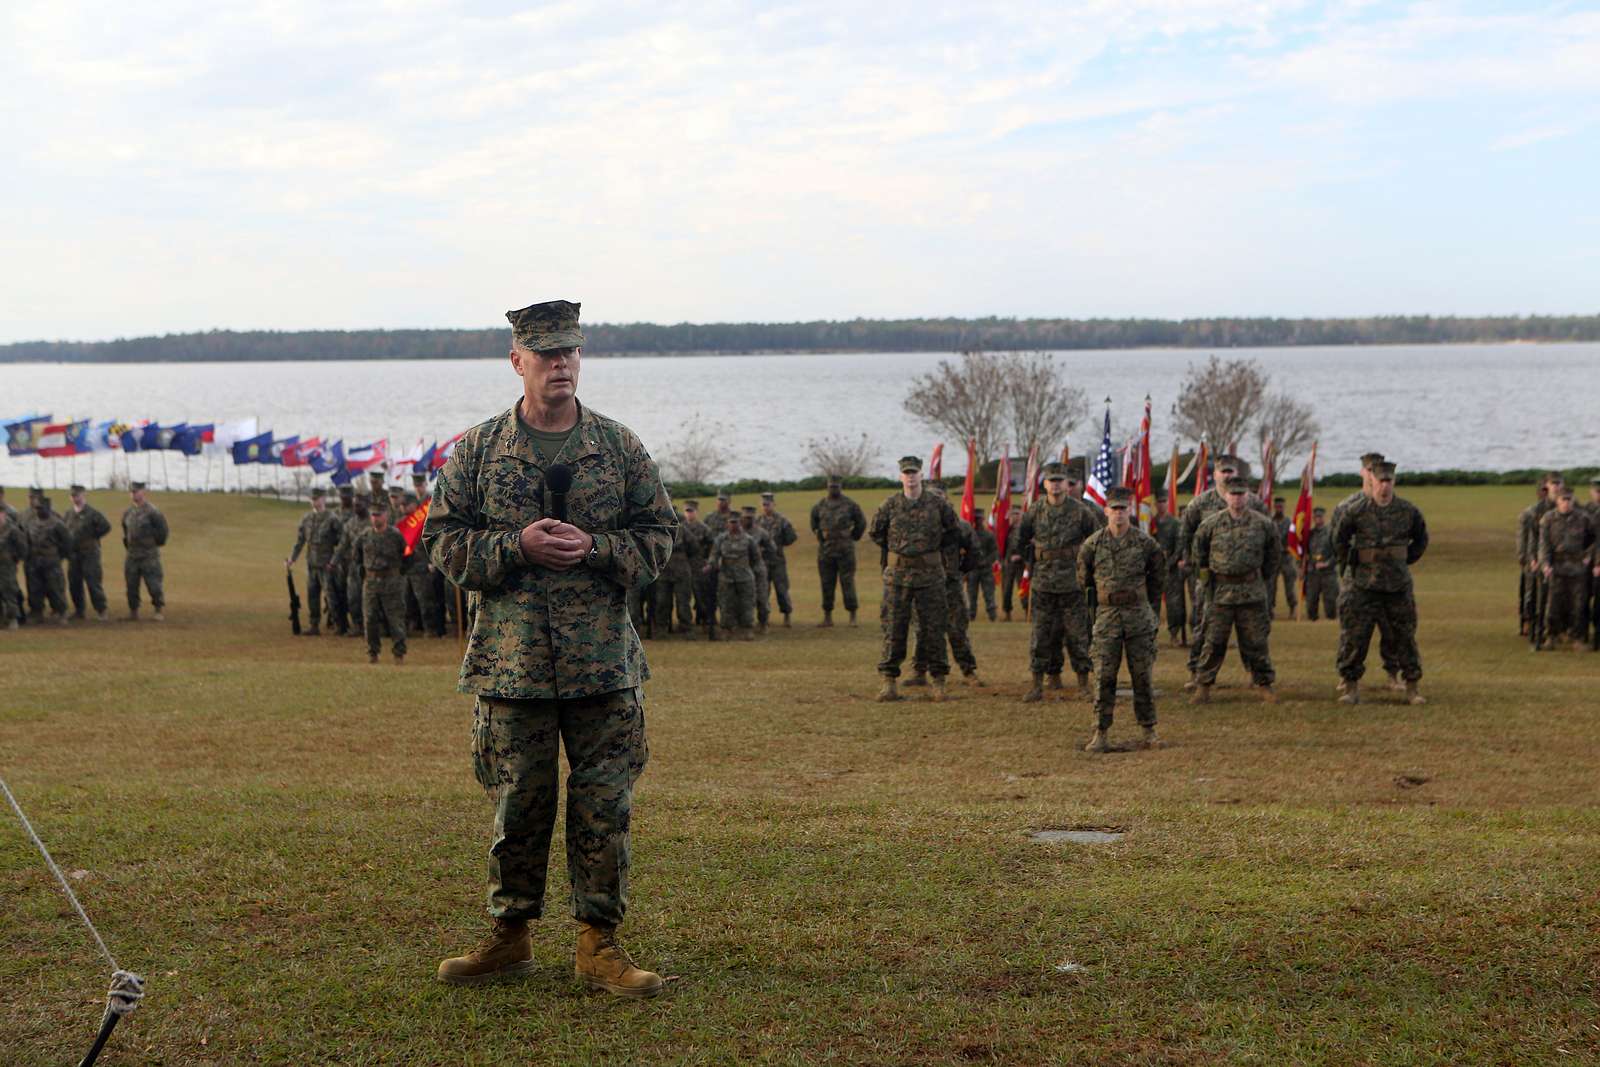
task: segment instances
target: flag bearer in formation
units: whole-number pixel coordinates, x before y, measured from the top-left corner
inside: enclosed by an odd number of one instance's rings
[[[123,542],[127,550],[124,567],[129,613],[127,621],[137,621],[140,604],[140,586],[142,582],[149,595],[155,621],[164,621],[164,575],[159,551],[169,538],[169,526],[163,514],[152,504],[148,502],[146,484],[133,481],[130,485],[131,505],[122,515]]]
[[[410,601],[414,603],[419,624],[418,633],[430,633],[437,638],[445,637],[443,618],[434,595],[433,584],[425,551],[415,547],[409,555],[404,557],[402,572],[405,576]],[[420,508],[420,501],[416,492],[408,491],[402,497],[402,517],[410,517]],[[417,542],[420,546],[420,531]]]
[[[655,619],[663,625],[665,634],[679,633],[691,639],[695,636],[692,594],[696,569],[696,561],[686,519],[680,514],[673,535],[673,544],[671,556],[654,584],[655,606]],[[677,626],[673,626],[674,606],[677,610]]]
[[[420,544],[420,539],[412,555],[421,557],[432,608],[430,614],[424,621],[435,637],[444,637],[448,631],[447,622],[454,626],[456,606],[454,590],[445,580],[441,571],[433,564]],[[427,474],[412,473],[413,491],[421,505],[427,505],[431,498]]]
[[[1156,610],[1168,574],[1163,552],[1155,540],[1134,526],[1129,516],[1134,494],[1126,487],[1114,487],[1107,492],[1107,527],[1090,535],[1077,556],[1077,577],[1080,587],[1094,586],[1098,591],[1098,604],[1092,632],[1091,649],[1097,682],[1095,730],[1084,751],[1098,754],[1108,751],[1107,735],[1112,725],[1118,675],[1122,659],[1126,659],[1132,685],[1135,715],[1142,729],[1138,748],[1162,747],[1157,735],[1152,676],[1156,656],[1159,619]]]
[[[978,546],[972,527],[955,515],[957,534],[955,542],[942,547],[942,559],[947,622],[946,629],[951,655],[969,684],[979,687],[986,685],[978,676],[976,660],[968,634],[968,608],[963,595],[963,579],[975,568],[978,555]],[[913,676],[905,682],[906,686],[925,686],[929,663],[927,651],[921,642],[920,637],[913,653]],[[936,482],[928,485],[925,490],[942,500],[954,516],[943,485]]]
[[[998,558],[998,548],[996,536],[985,522],[985,511],[981,508],[975,508],[973,528],[977,551],[976,566],[965,575],[966,599],[969,620],[976,620],[980,592],[984,603],[988,620],[993,623],[997,617],[996,606],[994,565]]]
[[[26,566],[28,583],[30,619],[36,623],[42,619],[44,607],[47,601],[55,621],[64,626],[68,622],[63,563],[71,554],[71,540],[64,521],[53,512],[49,498],[39,495],[34,498],[33,510],[25,523],[30,548]]]
[[[285,559],[286,569],[291,569],[304,549],[307,561],[306,596],[310,621],[308,636],[320,635],[321,610],[323,599],[323,589],[328,567],[337,544],[339,532],[336,513],[330,513],[326,508],[325,489],[315,488],[310,491],[310,510],[301,518],[291,555]]]
[[[722,532],[713,543],[706,568],[713,577],[718,591],[718,610],[724,639],[731,639],[736,626],[742,640],[754,640],[757,574],[761,559],[757,542],[730,511]]]
[[[1316,506],[1313,510],[1313,523],[1308,539],[1306,553],[1306,609],[1308,618],[1312,621],[1319,620],[1319,612],[1335,622],[1338,617],[1339,580],[1334,564],[1334,555],[1331,529],[1327,523],[1326,510]]]
[[[1384,461],[1372,465],[1373,494],[1354,501],[1334,522],[1335,553],[1343,568],[1345,593],[1339,609],[1340,635],[1337,663],[1340,678],[1341,704],[1359,704],[1359,684],[1374,627],[1389,634],[1404,685],[1407,702],[1414,705],[1426,703],[1419,690],[1422,667],[1416,640],[1417,613],[1410,569],[1421,557],[1428,546],[1428,534],[1421,511],[1409,502],[1394,495],[1395,465]]]
[[[1299,575],[1294,554],[1288,550],[1288,536],[1293,527],[1293,518],[1285,513],[1286,498],[1276,496],[1273,501],[1272,521],[1279,532],[1281,553],[1280,572],[1283,591],[1291,622],[1297,619]],[[1275,577],[1269,588],[1269,615],[1275,617],[1279,581]]]
[[[370,527],[361,534],[356,543],[363,570],[363,611],[369,663],[377,664],[385,631],[391,639],[395,666],[402,665],[406,651],[406,628],[405,585],[402,569],[406,545],[403,536],[390,525],[390,513],[380,498],[372,506]]]
[[[690,565],[694,597],[694,624],[715,629],[715,587],[710,581],[705,568],[715,535],[699,517],[699,501],[691,499],[684,502],[682,532],[684,551]]]
[[[1193,703],[1207,703],[1232,634],[1237,634],[1240,657],[1266,703],[1275,703],[1274,674],[1269,651],[1271,585],[1280,574],[1282,546],[1277,527],[1264,515],[1250,509],[1251,494],[1248,479],[1234,474],[1224,482],[1225,508],[1208,516],[1196,532],[1190,548],[1200,587],[1207,588],[1205,651],[1196,679]]]
[[[25,562],[28,556],[28,538],[16,517],[17,513],[0,499],[0,627],[10,630],[18,629],[21,614],[17,578],[17,564]]]
[[[1068,467],[1060,462],[1050,462],[1042,469],[1046,495],[1035,501],[1023,517],[1017,531],[1017,551],[1012,555],[1031,566],[1030,588],[1032,627],[1030,646],[1031,687],[1022,699],[1025,703],[1041,701],[1047,678],[1050,690],[1062,689],[1061,671],[1069,659],[1077,679],[1077,696],[1088,700],[1091,661],[1083,587],[1079,584],[1077,556],[1085,540],[1100,528],[1105,519],[1070,493]]]
[[[1569,650],[1576,651],[1585,636],[1590,572],[1596,567],[1595,526],[1588,512],[1576,506],[1575,491],[1564,485],[1558,492],[1554,509],[1548,511],[1540,521],[1538,562],[1545,580],[1549,583],[1545,632],[1552,648],[1561,649],[1563,637]]]
[[[755,571],[755,608],[759,634],[767,634],[770,615],[770,598],[769,593],[771,568],[778,551],[772,539],[763,528],[756,524],[756,509],[752,504],[741,507],[740,522],[741,530],[756,543],[758,554],[758,561]]]
[[[1163,554],[1165,573],[1163,577],[1163,601],[1165,605],[1165,615],[1171,644],[1176,647],[1183,645],[1181,638],[1185,623],[1186,603],[1184,574],[1179,565],[1179,542],[1181,535],[1181,522],[1177,517],[1166,513],[1166,491],[1158,489],[1155,493],[1156,527],[1155,539]]]
[[[764,491],[761,495],[761,512],[756,522],[770,537],[776,549],[774,558],[768,565],[771,587],[785,628],[791,627],[792,603],[790,596],[785,549],[797,541],[797,534],[793,525],[786,517],[776,511],[774,493]]]
[[[829,476],[826,496],[813,507],[810,517],[811,530],[818,540],[818,560],[823,616],[820,626],[831,627],[837,585],[852,626],[856,625],[858,604],[855,582],[856,560],[856,544],[867,530],[867,522],[862,510],[857,503],[842,493],[842,480],[836,476]]]
[[[98,621],[108,621],[108,601],[104,589],[100,541],[112,530],[104,515],[87,502],[85,486],[73,485],[70,489],[72,508],[63,518],[68,530],[70,545],[68,560],[68,584],[75,619],[85,619],[86,606],[92,606]]]
[[[918,644],[928,649],[927,669],[931,677],[931,700],[945,700],[945,679],[949,669],[945,645],[946,609],[943,549],[957,540],[956,516],[947,502],[924,489],[921,478],[922,460],[910,455],[899,460],[902,491],[889,497],[874,515],[868,536],[880,547],[885,560],[881,619],[884,649],[877,669],[883,680],[877,699],[883,702],[899,700],[897,681],[905,655],[913,608],[918,621]]]
[[[1345,514],[1360,501],[1372,498],[1377,483],[1373,473],[1377,465],[1383,463],[1385,458],[1381,453],[1369,452],[1361,457],[1361,488],[1336,505],[1328,519],[1330,530],[1337,530]],[[1379,649],[1381,662],[1388,679],[1388,688],[1395,691],[1405,691],[1394,630],[1388,627],[1379,627]],[[1335,545],[1336,576],[1339,583],[1338,613],[1342,615],[1353,588],[1352,581]]]
[[[1207,650],[1206,637],[1208,626],[1207,614],[1210,594],[1207,583],[1197,578],[1198,568],[1193,559],[1193,539],[1204,519],[1228,507],[1221,487],[1229,479],[1243,474],[1243,464],[1235,456],[1218,456],[1214,466],[1213,486],[1184,507],[1180,540],[1181,566],[1187,575],[1196,577],[1193,594],[1196,609],[1192,621],[1193,629],[1187,666],[1191,676],[1183,688],[1191,690],[1196,687],[1201,662]],[[1265,516],[1265,505],[1252,494],[1246,505]]]

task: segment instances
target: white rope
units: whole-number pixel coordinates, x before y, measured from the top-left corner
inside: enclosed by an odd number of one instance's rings
[[[82,907],[65,876],[32,826],[27,817],[2,777],[0,777],[0,789],[15,812],[28,836],[39,851],[71,904],[91,935],[99,950],[113,970],[112,982],[108,996],[108,1011],[123,1016],[134,1010],[144,994],[144,981],[140,976],[121,969],[102,938]]]

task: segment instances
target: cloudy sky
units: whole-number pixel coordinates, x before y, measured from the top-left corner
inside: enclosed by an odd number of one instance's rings
[[[832,3],[483,3],[214,0],[117,5],[9,0],[0,19],[5,221],[0,340],[113,337],[210,328],[333,328],[497,325],[503,309],[557,296],[584,301],[586,318],[604,321],[729,321],[941,315],[1143,316],[1600,311],[1600,3],[1306,3],[1289,0],[1077,0]]]

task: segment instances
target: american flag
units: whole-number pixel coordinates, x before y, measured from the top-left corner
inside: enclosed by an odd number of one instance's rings
[[[1115,467],[1111,437],[1111,422],[1108,399],[1104,422],[1103,439],[1098,455],[1089,474],[1086,490],[1086,495],[1098,505],[1104,507],[1106,489],[1115,482]]]

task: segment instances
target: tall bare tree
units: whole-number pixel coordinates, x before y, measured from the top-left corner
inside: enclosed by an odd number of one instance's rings
[[[957,365],[943,359],[935,371],[915,378],[903,402],[906,411],[931,429],[964,447],[968,438],[975,439],[980,458],[995,456],[1005,419],[1005,368],[1003,359],[978,351],[965,351]]]
[[[727,439],[723,429],[696,411],[685,424],[682,434],[664,446],[661,466],[667,480],[677,482],[710,483],[724,471],[733,458],[732,450],[724,443]]]
[[[1277,479],[1281,482],[1297,473],[1300,459],[1309,451],[1309,446],[1320,436],[1321,428],[1311,409],[1284,392],[1277,392],[1263,402],[1255,421],[1258,448],[1263,450],[1268,439],[1274,442]]]
[[[871,473],[879,455],[878,446],[863,432],[857,440],[844,435],[830,435],[808,439],[805,444],[810,469],[817,474],[842,477],[859,477]]]
[[[1245,431],[1262,408],[1269,379],[1258,363],[1252,360],[1234,359],[1223,361],[1213,354],[1203,366],[1190,365],[1172,410],[1175,431],[1183,438],[1207,440],[1214,451],[1224,450],[1243,439]]]
[[[1045,352],[1011,354],[1001,361],[1001,386],[1003,390],[1005,424],[1018,453],[1025,453],[1031,442],[1038,442],[1046,454],[1057,455],[1061,444],[1090,410],[1086,391],[1068,383],[1063,369],[1052,354]]]

